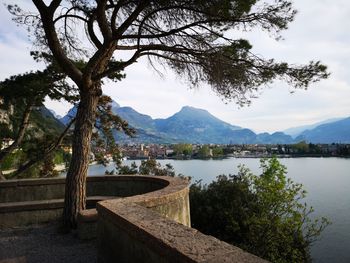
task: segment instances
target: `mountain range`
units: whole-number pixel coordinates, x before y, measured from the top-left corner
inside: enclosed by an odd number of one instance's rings
[[[328,119],[323,121],[314,123],[312,124],[300,126],[289,128],[283,131],[284,133],[293,137],[294,138],[295,138],[300,135],[305,131],[307,130],[311,130],[323,124],[326,124],[335,122],[339,120],[341,120],[344,118],[331,118],[333,119]]]
[[[130,138],[120,132],[115,132],[114,134],[118,142],[123,143],[195,143],[206,144],[210,143],[219,144],[289,144],[298,142],[303,140],[308,142],[317,143],[350,143],[350,118],[328,120],[319,124],[291,128],[284,132],[266,133],[257,134],[250,129],[244,128],[222,121],[205,110],[188,106],[184,106],[180,111],[169,117],[164,119],[153,119],[151,116],[140,113],[130,107],[122,107],[114,101],[112,103],[112,111],[127,121],[131,127],[135,128],[137,133],[135,138]],[[69,121],[69,116],[75,116],[77,107],[73,107],[67,114],[59,120],[66,125]]]

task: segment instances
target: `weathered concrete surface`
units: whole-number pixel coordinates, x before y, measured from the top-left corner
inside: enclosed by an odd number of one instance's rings
[[[42,200],[59,199],[64,198],[64,188],[65,178],[48,178],[46,179],[32,179],[12,180],[0,181],[0,203],[13,202],[18,202],[38,200]]]
[[[97,228],[98,214],[96,209],[85,209],[87,210],[80,211],[78,215],[77,222],[78,220],[78,226],[77,231],[78,229],[78,235],[79,239],[83,240],[87,240],[96,238],[97,236]]]
[[[160,189],[168,185],[168,181],[160,179],[160,177],[138,176],[118,175],[120,176],[92,176],[87,178],[87,196],[119,196],[124,197],[142,194]],[[64,198],[65,184],[65,178],[43,178],[38,179],[30,179],[12,180],[0,181],[0,203],[13,202],[35,201],[56,199],[60,199]]]
[[[189,207],[188,198],[189,190],[187,181],[176,178],[169,178],[169,186],[159,190],[142,195],[99,202],[97,208],[99,214],[98,237],[98,260],[103,263],[116,262],[141,262],[145,263],[186,262],[237,262],[261,263],[265,261],[236,247],[210,236],[205,235],[194,229],[190,228]]]
[[[46,222],[49,222],[60,219],[63,210],[64,202],[63,200],[64,196],[65,178],[50,178],[48,179],[38,179],[10,180],[0,182],[0,229],[17,226],[21,226]],[[104,176],[88,177],[87,182],[87,208],[92,208],[96,206],[96,202],[103,200],[108,199],[138,195],[158,190],[169,185],[169,181],[163,178],[158,177],[138,176],[133,175],[131,176]],[[92,230],[97,227],[90,226]]]
[[[161,215],[170,219],[190,227],[189,189],[188,186],[189,182],[180,178],[166,177],[142,177],[144,178],[155,179],[159,180],[160,179],[164,181],[163,185],[167,185],[165,187],[155,191],[144,194],[128,197],[124,199],[129,201],[127,202],[137,203],[152,210],[157,212]],[[81,211],[78,218],[79,237],[89,239],[97,236],[97,232],[93,231],[98,227],[93,225],[93,220],[90,219],[94,217],[95,210]],[[113,204],[113,199],[108,199],[105,203],[112,202]]]
[[[189,194],[188,182],[180,178],[164,177],[130,176],[89,177],[87,190],[91,207],[97,202],[98,219],[98,261],[103,262],[141,262],[145,263],[172,262],[242,262],[258,263],[266,261],[210,236],[205,235],[190,227]],[[0,182],[0,226],[10,222],[23,223],[27,224],[59,218],[63,204],[64,178],[56,179],[13,181]],[[40,229],[37,235],[39,239],[23,237],[26,242],[21,248],[14,248],[15,253],[10,251],[8,244],[12,242],[22,245],[21,241],[16,240],[16,234],[7,235],[5,231],[0,231],[0,254],[4,260],[16,260],[26,262],[93,262],[97,258],[85,257],[91,254],[80,255],[75,248],[71,255],[61,251],[68,248],[68,253],[72,252],[66,245],[72,247],[71,241],[62,241],[56,233],[52,235],[41,234]],[[97,215],[95,210],[82,211],[80,220],[83,224],[81,234],[89,235],[94,232],[95,222]],[[51,239],[56,244],[52,247],[48,244]],[[117,196],[122,197],[118,199],[110,199]],[[109,199],[101,202],[97,201],[104,199]]]
[[[95,241],[83,242],[72,234],[66,234],[62,235],[57,233],[57,225],[49,224],[51,225],[45,225],[25,227],[4,230],[0,230],[0,263],[64,263],[92,263],[97,262],[96,244]]]
[[[189,194],[189,181],[178,177],[161,177],[168,181],[168,186],[156,191],[151,192],[141,195],[134,196],[128,197],[124,199],[126,202],[135,203],[154,211],[158,212],[162,216],[187,226],[191,226],[190,219]],[[103,204],[107,206],[117,200],[106,200]]]
[[[267,262],[238,248],[228,244],[213,237],[205,235],[194,229],[185,226],[172,220],[163,217],[159,214],[138,204],[130,202],[131,197],[123,200],[107,201],[101,202],[97,207],[99,214],[98,260],[105,263],[110,262],[141,262],[145,263],[172,262],[239,262],[260,263]]]

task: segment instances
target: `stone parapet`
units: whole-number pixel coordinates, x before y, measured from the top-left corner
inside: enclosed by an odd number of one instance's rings
[[[10,180],[0,182],[0,229],[19,226],[49,222],[61,219],[64,203],[64,199],[65,178],[50,178],[48,179],[38,179]],[[164,191],[170,184],[176,188],[182,180],[178,178],[128,175],[122,175],[118,176],[92,176],[87,178],[87,208],[94,208],[98,201],[123,197],[134,196],[137,198],[147,193],[151,193],[155,191]],[[149,208],[164,210],[163,214],[167,215],[173,219],[183,223],[189,225],[188,188],[187,195],[178,197],[177,195],[169,196],[165,199],[156,200],[151,198],[152,195],[146,195],[153,201],[149,203]],[[79,221],[87,225],[87,221],[83,219],[84,215],[84,210]],[[92,217],[96,220],[90,220],[89,223],[96,222],[97,214]],[[183,213],[183,206],[187,209],[187,213]],[[91,237],[96,234],[96,231],[88,235]]]
[[[98,254],[99,262],[141,262],[146,263],[169,262],[238,262],[261,263],[265,261],[238,248],[210,236],[205,235],[194,229],[190,228],[189,182],[178,177],[164,177],[136,176],[109,176],[89,177],[87,181],[87,206],[96,207],[97,210],[93,209],[83,210],[79,215],[78,233],[81,238],[93,238],[96,232],[96,218],[98,222],[97,229],[98,235]],[[0,228],[40,223],[59,219],[62,213],[63,205],[65,178],[57,178],[53,179],[40,179],[18,180],[0,182]]]
[[[165,217],[160,211],[165,211],[146,207],[149,200],[152,204],[156,195],[165,194],[165,200],[167,194],[171,195],[176,193],[159,193],[161,191],[156,191],[143,200],[141,196],[134,199],[133,197],[115,200],[108,200],[98,203],[97,208],[99,214],[98,235],[98,260],[100,263],[119,262],[141,262],[146,263],[171,262],[175,263],[180,262],[205,262],[209,263],[230,262],[262,263],[266,261],[229,244],[210,236],[205,235],[198,231],[185,225]]]

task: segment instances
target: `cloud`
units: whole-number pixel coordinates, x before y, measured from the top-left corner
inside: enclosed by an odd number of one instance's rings
[[[106,83],[104,91],[123,106],[131,106],[140,112],[150,115],[155,118],[162,118],[169,117],[185,105],[206,109],[214,115],[232,124],[250,128],[256,131],[272,131],[282,130],[294,126],[308,124],[330,118],[350,116],[350,76],[348,72],[350,65],[350,35],[348,31],[350,12],[350,2],[346,0],[333,1],[329,0],[294,0],[294,5],[299,11],[295,20],[283,34],[284,40],[276,41],[264,32],[257,30],[247,34],[235,33],[235,35],[247,37],[253,44],[253,51],[267,58],[274,58],[278,61],[285,61],[296,64],[306,63],[311,60],[320,60],[328,66],[332,74],[329,79],[312,85],[307,91],[297,90],[294,94],[290,94],[291,88],[280,82],[275,82],[270,88],[264,89],[250,107],[239,108],[235,103],[226,104],[212,92],[210,88],[205,85],[195,90],[189,89],[185,82],[180,80],[169,70],[164,74],[164,78],[159,77],[147,64],[147,60],[141,60],[136,64],[131,66],[126,70],[127,78],[117,83]],[[0,7],[0,54],[1,58],[0,69],[0,79],[19,73],[40,67],[30,58],[29,53],[31,46],[27,39],[25,30],[16,27],[5,9]],[[65,103],[57,103],[47,102],[46,104],[62,115],[69,109]]]

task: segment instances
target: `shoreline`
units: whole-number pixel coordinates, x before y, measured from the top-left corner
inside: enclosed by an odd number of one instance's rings
[[[206,158],[188,157],[182,158],[184,157],[157,157],[153,159],[160,160],[211,160],[219,160],[233,158],[269,158],[276,157],[281,159],[286,158],[340,158],[349,159],[350,157],[350,156],[330,155],[320,155],[316,154],[300,155],[288,155],[286,154],[280,155],[276,154],[278,155],[234,155],[230,156],[210,157]],[[127,160],[148,160],[148,158],[139,158],[135,157],[137,158],[127,158]]]

